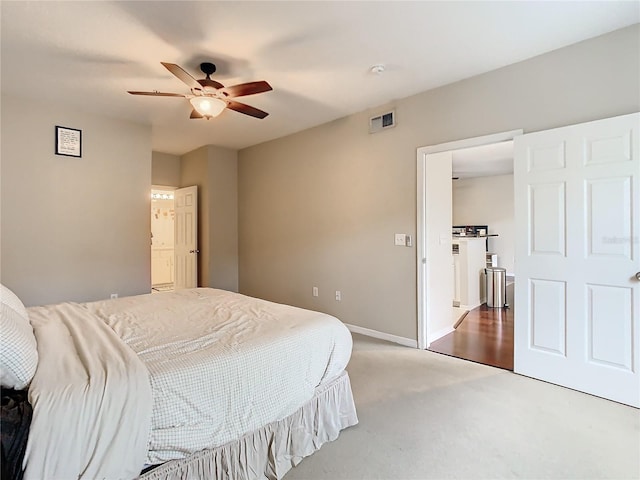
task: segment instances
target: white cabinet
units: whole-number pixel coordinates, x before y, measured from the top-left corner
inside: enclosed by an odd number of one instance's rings
[[[169,284],[174,282],[174,248],[152,248],[151,265],[152,286],[153,285]]]
[[[484,281],[484,270],[487,262],[486,253],[486,239],[473,237],[463,238],[455,237],[452,242],[455,251],[457,245],[458,254],[454,254],[454,304],[458,304],[462,308],[469,310],[477,307],[485,302]]]

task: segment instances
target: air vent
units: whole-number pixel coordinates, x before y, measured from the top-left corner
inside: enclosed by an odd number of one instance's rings
[[[395,126],[395,113],[396,112],[392,111],[375,117],[370,118],[369,132],[374,133],[378,132],[384,129],[390,128]]]

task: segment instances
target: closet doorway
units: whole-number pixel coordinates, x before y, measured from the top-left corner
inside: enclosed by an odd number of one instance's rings
[[[151,274],[152,292],[169,291],[174,290],[175,276],[175,207],[174,203],[175,189],[168,187],[153,187],[151,193]]]

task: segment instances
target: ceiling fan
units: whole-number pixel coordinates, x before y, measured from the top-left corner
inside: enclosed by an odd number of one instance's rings
[[[216,66],[212,63],[206,62],[200,64],[200,68],[207,78],[197,80],[176,64],[161,62],[163,66],[190,88],[191,94],[168,93],[156,91],[149,92],[137,91],[128,91],[129,94],[136,95],[175,97],[188,98],[193,107],[190,117],[192,119],[204,118],[209,119],[219,115],[226,108],[257,118],[262,119],[266,117],[268,113],[254,107],[232,100],[233,98],[261,93],[272,90],[271,86],[265,81],[250,82],[227,87],[209,77],[216,71]]]

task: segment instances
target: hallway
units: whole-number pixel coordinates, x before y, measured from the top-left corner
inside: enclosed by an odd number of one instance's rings
[[[431,344],[427,350],[513,371],[514,320],[513,310],[509,308],[489,308],[484,304],[479,307],[470,311],[459,325],[455,331],[439,339]]]

